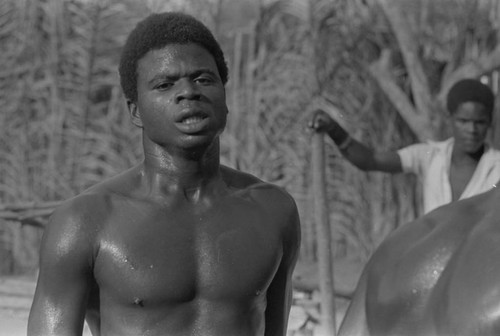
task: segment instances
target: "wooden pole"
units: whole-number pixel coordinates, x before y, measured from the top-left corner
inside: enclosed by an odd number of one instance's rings
[[[312,158],[314,205],[314,216],[317,229],[317,244],[319,275],[319,283],[321,298],[321,322],[326,335],[336,336],[336,316],[334,286],[332,249],[329,219],[328,203],[326,197],[325,166],[325,154],[324,137],[323,133],[314,133],[312,141]]]

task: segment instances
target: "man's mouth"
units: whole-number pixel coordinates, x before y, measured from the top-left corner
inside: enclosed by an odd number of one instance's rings
[[[197,133],[202,131],[209,126],[210,122],[209,116],[207,114],[200,112],[187,113],[177,121],[177,126],[181,132],[192,134]]]
[[[464,139],[466,143],[477,143],[482,142],[482,139],[481,139],[477,137],[469,137]]]
[[[201,121],[205,119],[205,117],[199,116],[193,116],[185,118],[182,121],[182,123],[188,125],[196,123]]]

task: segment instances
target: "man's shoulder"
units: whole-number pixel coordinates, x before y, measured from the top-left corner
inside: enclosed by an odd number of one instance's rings
[[[98,218],[103,216],[106,212],[108,204],[106,195],[101,193],[85,191],[85,192],[66,200],[59,206],[54,211],[50,217],[47,229],[50,231],[60,231],[62,232],[71,227],[73,231],[77,230],[81,232],[86,231],[91,231],[95,229],[99,222]]]
[[[119,197],[123,198],[125,194],[124,190],[130,178],[131,171],[125,171],[125,172],[100,182],[92,186],[75,196],[66,200],[59,206],[55,210],[51,217],[50,224],[55,225],[68,225],[66,223],[70,223],[73,225],[90,225],[95,222],[102,222],[112,207],[111,203],[113,199]]]
[[[424,159],[428,160],[433,158],[437,155],[440,156],[451,150],[453,145],[453,139],[451,138],[444,141],[435,141],[429,140],[422,142],[416,143],[402,148],[397,151],[400,157],[409,159],[410,158],[417,158]]]
[[[487,149],[485,153],[486,155],[484,156],[491,160],[496,161],[500,160],[500,150],[490,145],[488,147],[487,145]]]
[[[253,196],[262,197],[269,201],[269,203],[283,201],[287,203],[292,203],[295,205],[293,197],[283,188],[272,183],[266,182],[249,173],[244,172],[225,166],[221,166],[222,177],[225,182],[230,188],[250,192]]]
[[[250,174],[227,166],[221,165],[220,168],[221,174],[224,181],[229,186],[240,189],[248,188],[265,182],[255,176]]]
[[[454,143],[454,139],[452,138],[448,138],[450,139],[442,140],[443,141],[428,140],[412,145],[413,147],[420,148],[425,151],[434,151],[439,152],[450,151],[452,148]]]
[[[89,253],[93,253],[97,236],[101,231],[101,227],[102,221],[98,218],[102,218],[106,205],[103,201],[103,197],[85,192],[66,200],[53,211],[44,230],[44,243],[41,250],[51,255],[56,261],[60,257],[72,255],[79,255]],[[58,246],[63,246],[67,247],[59,254],[55,255],[53,249]]]

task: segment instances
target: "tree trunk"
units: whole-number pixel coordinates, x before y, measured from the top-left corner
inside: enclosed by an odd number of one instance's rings
[[[324,135],[316,132],[313,136],[312,162],[313,168],[313,181],[315,221],[317,226],[317,242],[318,254],[319,280],[321,296],[321,311],[322,325],[326,334],[335,336],[336,332],[336,319],[335,304],[334,285],[333,266],[331,234],[330,230],[328,206],[326,197],[325,162]]]

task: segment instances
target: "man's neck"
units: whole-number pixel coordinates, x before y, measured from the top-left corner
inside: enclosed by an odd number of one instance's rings
[[[483,145],[482,147],[475,152],[472,153],[466,152],[455,147],[453,148],[452,157],[452,163],[460,165],[465,164],[477,164],[481,158],[485,150],[485,146]]]
[[[193,151],[187,151],[179,150],[174,152],[166,150],[160,146],[150,144],[144,148],[143,176],[144,180],[147,185],[149,194],[156,197],[179,197],[195,203],[202,200],[204,198],[219,192],[221,184],[220,171],[219,143],[217,142],[205,149],[197,149]]]

